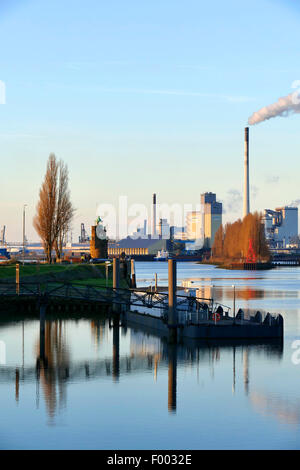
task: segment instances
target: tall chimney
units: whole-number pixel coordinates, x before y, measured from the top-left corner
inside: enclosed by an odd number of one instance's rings
[[[244,217],[249,214],[250,210],[249,195],[249,129],[247,126],[245,129],[244,150],[244,204],[243,217]]]
[[[152,236],[155,237],[156,235],[156,195],[154,192],[153,197],[153,209],[152,218],[153,216],[152,223]]]

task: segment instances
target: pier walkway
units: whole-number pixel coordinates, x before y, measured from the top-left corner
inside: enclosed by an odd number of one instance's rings
[[[147,290],[104,287],[97,287],[78,283],[56,282],[37,283],[35,282],[22,282],[18,284],[14,283],[0,283],[0,301],[11,300],[24,300],[37,299],[37,306],[41,303],[51,303],[51,301],[61,301],[66,302],[79,301],[85,303],[109,305],[115,304],[124,306],[128,308],[132,306],[150,309],[159,309],[161,314],[168,311],[169,307],[169,297],[167,292],[158,292]],[[212,299],[201,299],[197,297],[189,295],[176,295],[176,308],[178,312],[195,312],[201,307],[211,308],[212,304]],[[229,310],[231,308],[225,307]]]

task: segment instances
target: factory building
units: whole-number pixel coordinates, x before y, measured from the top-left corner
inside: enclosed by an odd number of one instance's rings
[[[210,248],[213,246],[215,235],[218,229],[222,223],[222,203],[217,202],[215,193],[208,192],[201,195],[201,202],[203,213],[204,222],[203,225],[204,245],[206,248]]]
[[[265,209],[264,212],[263,221],[265,229],[265,234],[270,248],[285,248],[292,243],[294,238],[298,236],[298,208],[285,206],[281,208],[276,208],[275,210]]]
[[[167,219],[160,218],[159,221],[159,225],[158,229],[159,237],[161,237],[165,239],[169,239],[170,237],[170,226],[168,223]]]
[[[154,239],[149,236],[145,240],[145,238],[132,239],[134,238],[128,236],[128,237],[117,242],[108,244],[108,256],[119,256],[124,253],[128,256],[147,256],[149,255],[156,256],[159,250],[163,250],[168,251],[170,248],[170,240],[161,238],[159,239],[156,238]]]
[[[86,232],[84,223],[81,223],[81,229],[80,233],[81,233],[79,237],[79,243],[83,243],[82,244],[86,243],[90,241],[90,237],[86,234],[88,233]]]
[[[200,211],[192,211],[187,213],[186,218],[186,235],[189,240],[194,240],[203,238],[203,213]]]

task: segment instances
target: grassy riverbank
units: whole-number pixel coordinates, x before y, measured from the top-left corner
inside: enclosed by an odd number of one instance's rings
[[[20,263],[20,282],[37,282],[66,281],[99,287],[106,287],[106,280],[105,263],[95,265],[85,264],[58,264],[22,265]],[[0,265],[0,282],[14,282],[16,275],[16,265]],[[108,287],[112,287],[112,267],[110,267],[108,274]],[[126,287],[124,286],[122,281],[121,286]]]

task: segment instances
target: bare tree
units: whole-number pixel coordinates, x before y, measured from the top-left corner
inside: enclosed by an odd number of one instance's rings
[[[70,197],[70,192],[68,186],[68,169],[66,165],[61,161],[59,163],[58,181],[57,202],[56,216],[55,223],[55,239],[54,246],[56,251],[56,255],[59,260],[61,257],[62,251],[65,240],[66,235],[70,227],[70,224],[73,218],[74,214],[74,209],[71,202]]]
[[[68,187],[68,171],[66,165],[61,161],[58,162],[54,154],[50,154],[47,164],[47,168],[44,180],[39,195],[39,200],[37,206],[37,212],[33,222],[34,226],[42,241],[48,262],[52,263],[52,258],[51,254],[53,247],[56,249],[57,257],[60,259],[65,235],[73,217],[74,211],[70,198],[70,193]]]

